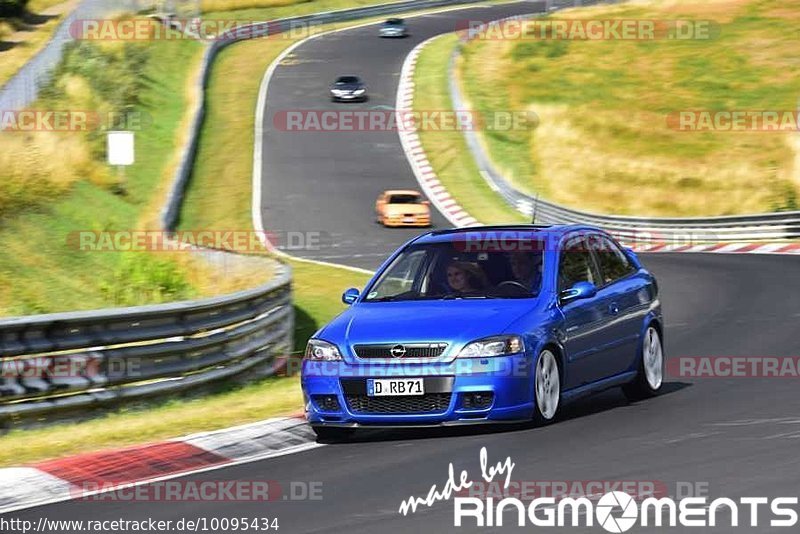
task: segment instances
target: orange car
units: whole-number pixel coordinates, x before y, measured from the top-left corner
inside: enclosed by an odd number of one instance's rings
[[[378,222],[388,227],[406,226],[425,227],[430,226],[430,203],[419,192],[411,190],[390,190],[383,193],[378,197],[375,207]]]

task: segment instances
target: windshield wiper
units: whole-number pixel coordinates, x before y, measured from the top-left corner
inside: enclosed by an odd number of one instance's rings
[[[443,296],[438,300],[444,300],[465,299],[483,299],[490,298],[486,295],[452,294],[448,294]]]
[[[389,295],[387,296],[380,297],[378,298],[368,299],[365,301],[370,302],[383,302],[392,301],[396,299],[396,295]]]

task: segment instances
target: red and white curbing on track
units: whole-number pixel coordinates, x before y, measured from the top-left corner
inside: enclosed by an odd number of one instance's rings
[[[400,140],[407,158],[420,185],[424,192],[435,206],[448,220],[453,226],[460,227],[480,225],[478,221],[466,212],[447,191],[438,178],[427,158],[416,130],[404,128],[398,128]],[[413,49],[407,57],[402,68],[397,95],[396,108],[397,124],[404,124],[403,116],[413,109],[414,84],[413,77],[418,57],[423,47],[434,39],[428,39]]]
[[[480,226],[479,222],[462,208],[448,192],[437,176],[426,155],[416,130],[408,128],[398,128],[400,141],[417,180],[425,194],[454,227]],[[800,254],[800,243],[776,242],[746,242],[695,244],[678,244],[661,242],[652,239],[643,243],[624,243],[637,252],[684,252],[729,253],[782,254]],[[437,37],[419,43],[407,56],[402,68],[396,102],[397,124],[407,124],[403,117],[413,111],[414,87],[415,89],[414,74],[419,55],[424,47]]]
[[[725,243],[686,245],[663,244],[639,245],[634,248],[638,252],[693,252],[716,253],[744,253],[767,254],[800,254],[800,243],[773,243],[756,242],[752,243]]]
[[[12,511],[51,503],[90,497],[97,494],[182,476],[191,473],[197,473],[301,451],[319,446],[316,442],[316,437],[303,417],[276,418],[231,428],[191,435],[168,441],[120,449],[95,452],[42,462],[29,466],[0,469],[0,514]]]

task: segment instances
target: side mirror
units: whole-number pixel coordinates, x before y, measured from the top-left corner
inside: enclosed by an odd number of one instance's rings
[[[342,301],[344,304],[351,305],[359,298],[360,292],[357,288],[349,288],[343,293],[342,297]]]
[[[428,200],[424,200],[423,199],[422,204],[428,206],[430,205],[430,201]]]
[[[593,283],[582,281],[584,282],[578,282],[569,289],[565,290],[560,293],[560,302],[565,303],[576,300],[592,298],[596,295],[597,291],[596,287]]]

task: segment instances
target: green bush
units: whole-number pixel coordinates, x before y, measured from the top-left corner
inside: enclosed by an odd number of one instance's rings
[[[64,79],[69,76],[77,76],[85,80],[91,91],[91,98],[95,100],[94,109],[105,112],[102,117],[121,117],[126,113],[132,112],[141,104],[140,95],[148,82],[145,70],[149,56],[148,48],[140,43],[127,43],[117,48],[103,47],[91,41],[74,41],[65,47],[63,56],[51,81],[40,92],[41,99],[51,103],[55,108],[64,95]],[[105,157],[105,129],[90,130],[87,134],[93,159],[103,161]],[[107,129],[115,129],[118,125],[104,124]]]
[[[154,254],[130,252],[123,253],[115,269],[100,282],[101,291],[116,306],[131,306],[158,303],[192,298],[194,295],[190,284],[186,279],[184,274],[176,263],[168,258],[162,258]]]
[[[5,18],[18,17],[22,16],[25,12],[28,0],[0,0],[0,18]]]

